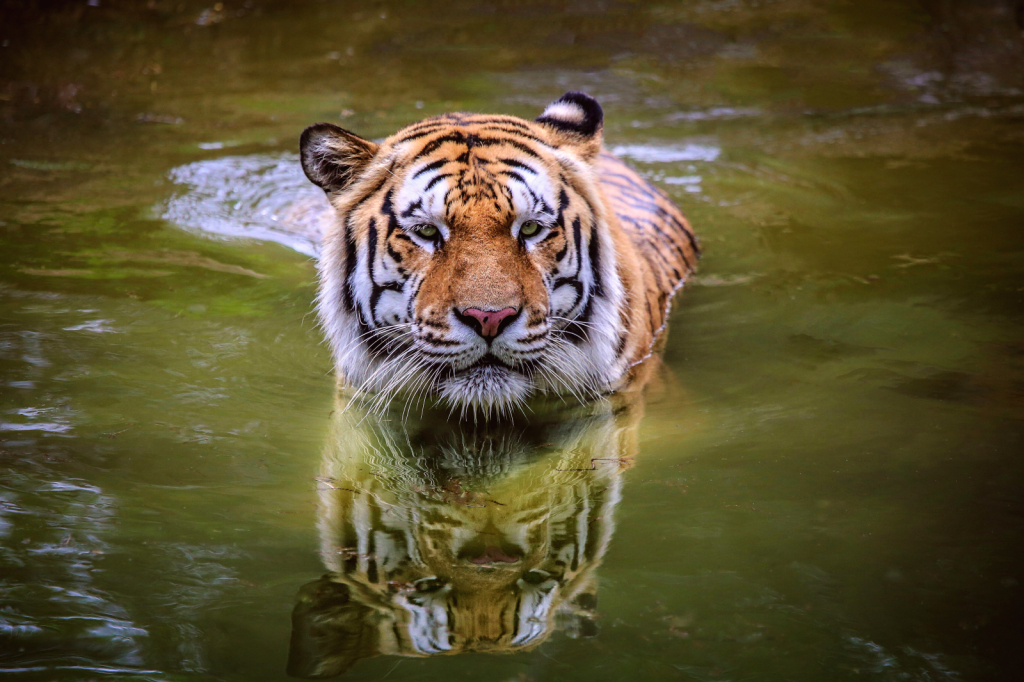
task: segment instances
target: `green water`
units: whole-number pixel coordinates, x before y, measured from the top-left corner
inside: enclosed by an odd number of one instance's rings
[[[1024,42],[1012,2],[956,2],[422,3],[110,3],[8,4],[0,17],[0,670],[13,679],[285,680],[292,673],[348,669],[351,680],[1009,680],[1021,668],[1024,388]],[[426,115],[454,109],[534,115],[566,89],[586,89],[605,105],[607,143],[672,195],[691,219],[705,248],[700,274],[675,301],[669,343],[637,428],[603,413],[490,432],[431,423],[428,436],[336,412],[330,360],[310,309],[315,290],[314,242],[281,226],[290,206],[316,200],[294,166],[297,135],[309,123],[325,119],[375,138]],[[412,517],[438,515],[477,534],[500,533],[499,550],[521,562],[494,571],[436,557],[408,581],[432,571],[466,595],[474,581],[501,575],[488,603],[544,585],[551,571],[516,586],[514,572],[547,546],[515,541],[501,524],[525,505],[586,528],[591,544],[578,581],[553,588],[559,614],[530,620],[536,634],[519,651],[397,657],[366,632],[401,629],[405,582],[370,595],[343,534],[348,494]],[[487,613],[483,598],[462,603]]]

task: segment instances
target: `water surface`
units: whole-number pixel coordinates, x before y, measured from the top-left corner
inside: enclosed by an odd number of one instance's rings
[[[351,680],[1005,680],[1020,668],[1023,407],[1024,46],[1010,2],[366,3],[99,3],[4,9],[0,31],[0,670],[14,679],[277,680],[342,672]],[[537,422],[491,429],[356,419],[336,405],[329,355],[311,313],[320,196],[296,168],[296,136],[310,122],[329,120],[373,139],[432,113],[458,109],[534,116],[567,88],[590,91],[605,107],[607,144],[678,200],[705,247],[700,272],[675,302],[668,345],[644,398],[625,412],[557,410]]]

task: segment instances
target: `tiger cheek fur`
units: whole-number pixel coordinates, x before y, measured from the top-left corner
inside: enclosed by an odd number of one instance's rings
[[[580,93],[566,93],[533,122],[507,116],[447,114],[413,124],[377,145],[330,124],[315,124],[302,133],[302,166],[310,180],[325,190],[335,209],[337,224],[326,233],[320,266],[319,314],[334,354],[338,377],[382,410],[395,395],[445,402],[460,412],[507,413],[537,393],[557,393],[587,400],[619,389],[630,380],[632,368],[650,354],[665,326],[670,300],[697,263],[697,242],[687,221],[666,196],[602,148],[603,113],[596,101]]]

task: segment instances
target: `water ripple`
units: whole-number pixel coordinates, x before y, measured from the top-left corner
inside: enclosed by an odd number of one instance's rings
[[[109,548],[104,538],[114,520],[114,500],[96,486],[72,479],[53,480],[11,471],[6,479],[7,488],[0,497],[0,537],[4,538],[3,558],[6,569],[0,592],[0,647],[4,672],[67,669],[121,672],[139,675],[144,654],[139,641],[149,636],[146,629],[135,624],[124,605],[96,585],[93,577]]]
[[[330,216],[330,207],[323,192],[311,184],[304,175],[296,154],[285,153],[278,155],[229,156],[196,162],[173,169],[169,174],[170,180],[188,188],[170,199],[160,212],[163,218],[191,231],[231,238],[246,238],[277,243],[315,258],[318,253],[320,240]]]

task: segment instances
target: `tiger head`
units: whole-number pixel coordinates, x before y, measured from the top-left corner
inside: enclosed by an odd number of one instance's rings
[[[584,94],[570,92],[549,106],[535,121],[496,115],[446,114],[415,123],[377,144],[324,122],[305,129],[301,139],[301,162],[308,178],[327,192],[337,220],[325,236],[321,257],[318,308],[341,378],[366,394],[375,394],[378,408],[398,393],[437,398],[459,411],[507,412],[535,393],[571,393],[582,399],[605,391],[616,378],[615,361],[623,288],[616,262],[618,235],[600,193],[593,168],[601,149],[603,116],[599,103]]]

